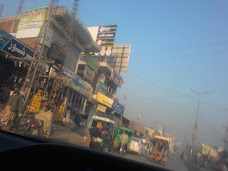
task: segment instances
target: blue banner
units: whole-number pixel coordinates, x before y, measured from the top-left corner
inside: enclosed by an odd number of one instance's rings
[[[29,59],[33,58],[34,54],[34,51],[32,49],[25,45],[15,38],[11,36],[11,35],[0,29],[0,50],[4,51],[6,53],[15,57],[21,58],[25,58]],[[39,62],[41,63],[38,63],[38,70],[43,73],[45,74],[46,72],[46,65],[47,64]],[[28,60],[23,62],[30,64],[32,63]]]
[[[125,106],[124,106],[117,101],[114,101],[112,108],[114,111],[114,112],[118,113],[122,115],[124,114]]]
[[[9,54],[16,57],[23,58],[33,58],[34,53],[33,52],[31,49],[22,44],[18,41],[14,39],[10,39],[12,40],[10,41],[9,42],[3,49],[3,51],[4,51]]]

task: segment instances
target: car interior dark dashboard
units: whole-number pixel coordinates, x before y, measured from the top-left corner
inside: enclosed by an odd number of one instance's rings
[[[53,170],[55,167],[58,171],[61,168],[67,169],[68,168],[73,168],[73,170],[86,170],[84,171],[109,170],[141,171],[148,170],[167,170],[156,166],[149,165],[135,161],[123,158],[106,153],[101,152],[92,150],[79,146],[57,141],[46,139],[25,137],[2,131],[0,131],[0,160],[1,168],[4,168],[4,166],[8,169],[14,168],[26,170],[37,170],[38,168],[42,168],[42,170],[47,170],[44,168],[50,166]],[[33,168],[28,167],[32,166]]]

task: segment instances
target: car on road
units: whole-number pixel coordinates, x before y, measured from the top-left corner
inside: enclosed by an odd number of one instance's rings
[[[129,146],[128,147],[128,152],[132,152],[136,153],[140,155],[145,155],[146,151],[145,145],[141,139],[136,137],[131,137]]]

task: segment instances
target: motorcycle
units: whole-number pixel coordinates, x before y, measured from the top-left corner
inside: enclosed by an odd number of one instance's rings
[[[42,121],[35,119],[34,113],[27,113],[26,115],[21,118],[18,126],[15,132],[17,134],[25,136],[42,136],[43,134]]]

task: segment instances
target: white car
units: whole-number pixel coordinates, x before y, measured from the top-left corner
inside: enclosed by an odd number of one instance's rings
[[[144,155],[146,151],[144,150],[146,150],[144,145],[141,139],[136,137],[131,137],[129,146],[128,147],[128,152],[134,152],[140,155],[144,154],[142,155]]]

